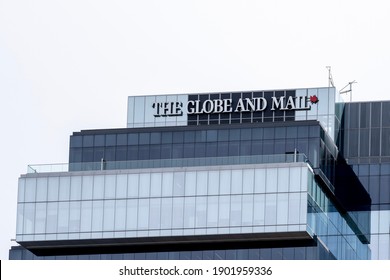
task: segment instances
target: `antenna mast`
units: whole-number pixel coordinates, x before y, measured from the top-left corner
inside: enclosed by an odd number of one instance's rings
[[[326,66],[326,67],[328,70],[328,87],[335,87],[331,71],[331,66]]]
[[[339,91],[339,94],[343,94],[350,93],[350,102],[352,102],[352,84],[357,83],[355,80],[351,82],[350,82],[344,87]],[[349,86],[349,89],[345,90],[343,90],[347,87]]]

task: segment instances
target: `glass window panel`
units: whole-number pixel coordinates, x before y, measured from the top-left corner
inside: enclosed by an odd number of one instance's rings
[[[83,137],[83,147],[92,147],[94,143],[94,136],[92,135],[86,135],[84,136]]]
[[[114,229],[114,221],[115,217],[114,212],[115,201],[113,200],[106,200],[104,201],[103,216],[103,230],[106,231],[113,231]]]
[[[230,226],[241,226],[241,222],[242,202],[242,196],[240,195],[232,195],[231,198],[231,203],[230,210],[231,208],[230,215]]]
[[[194,228],[195,226],[195,197],[185,197],[184,206],[184,228]]]
[[[184,216],[184,198],[182,197],[178,197],[180,198],[173,198],[173,207],[172,224],[172,228],[183,228],[184,224],[183,218]]]
[[[81,204],[81,214],[80,231],[83,232],[90,232],[92,228],[92,201],[82,201]]]
[[[196,228],[202,228],[206,226],[207,208],[207,198],[205,197],[196,197]]]
[[[245,169],[243,172],[243,193],[253,193],[254,189],[254,181],[255,177],[254,173],[254,169]]]
[[[265,209],[265,225],[276,225],[276,208],[277,204],[276,203],[276,194],[266,194]]]
[[[229,141],[236,141],[240,140],[240,129],[230,129],[229,132]]]
[[[70,200],[80,200],[81,198],[81,176],[71,176],[70,194]]]
[[[18,202],[24,202],[25,200],[24,196],[25,194],[25,181],[27,181],[23,178],[20,178],[18,181]]]
[[[219,190],[219,171],[209,171],[208,176],[208,194],[210,195],[214,195],[218,194]]]
[[[286,193],[279,193],[277,196],[277,220],[276,220],[278,225],[286,225],[288,220],[288,194]]]
[[[93,195],[93,176],[82,176],[82,181],[81,196],[83,200],[90,199],[92,199]]]
[[[170,173],[163,173],[162,178],[163,176],[162,185],[162,195],[165,196],[172,196],[173,192],[173,173],[169,172]]]
[[[175,196],[183,196],[184,194],[185,175],[185,173],[183,172],[174,172],[174,177],[173,194]]]
[[[207,142],[215,142],[217,141],[217,137],[218,135],[217,130],[207,130]]]
[[[126,224],[126,229],[129,230],[135,230],[137,229],[138,221],[138,199],[131,199],[127,200],[127,205]]]
[[[62,177],[60,177],[60,185],[59,196],[59,200],[69,200],[70,198],[70,177],[66,176]]]
[[[229,131],[227,130],[218,130],[218,140],[219,142],[224,141],[228,141],[229,139]]]
[[[219,199],[219,212],[218,210],[219,216],[219,222],[218,226],[221,227],[228,227],[230,222],[230,196],[226,196],[228,195],[224,196],[220,196]]]
[[[35,216],[35,234],[40,234],[45,233],[46,221],[46,203],[36,203]]]
[[[196,191],[196,172],[186,172],[185,181],[185,194],[186,196],[190,196],[195,195]]]
[[[25,201],[28,202],[35,202],[36,200],[36,178],[28,178],[26,179],[25,188]]]
[[[288,207],[288,219],[287,221],[289,225],[295,225],[299,224],[299,212],[300,206],[299,208],[300,202],[300,194],[298,193],[291,193],[289,194]]]
[[[141,199],[139,200],[138,221],[138,229],[148,229],[149,223],[149,199]]]
[[[255,172],[255,181],[254,192],[257,193],[265,193],[266,179],[266,170],[264,169],[256,169]]]
[[[127,175],[125,174],[118,174],[116,180],[116,198],[126,198],[127,196]]]
[[[150,174],[148,173],[144,174],[140,174],[139,193],[139,197],[149,197],[150,195]]]
[[[171,144],[172,142],[172,132],[162,132],[162,143],[165,144]]]
[[[69,230],[69,202],[59,202],[58,205],[58,233],[67,233]]]
[[[95,135],[94,138],[94,146],[105,146],[105,136],[103,135]]]
[[[245,226],[252,226],[253,224],[254,203],[253,195],[243,195],[242,200],[242,225]]]
[[[58,212],[58,203],[56,202],[51,202],[47,204],[47,214],[46,233],[48,234],[57,232],[57,228]]]
[[[116,146],[116,134],[109,134],[105,136],[105,146]]]
[[[122,231],[126,229],[126,200],[121,199],[115,201],[115,231]]]
[[[291,167],[289,171],[290,176],[289,177],[289,191],[291,192],[295,192],[300,191],[300,185],[301,173],[300,175],[301,168],[297,167]]]
[[[382,103],[382,126],[385,127],[390,127],[390,101],[385,101],[380,103]],[[388,143],[390,142],[385,142]]]
[[[161,229],[168,229],[172,228],[172,200],[173,202],[172,198],[162,198],[161,215]]]
[[[99,200],[101,201],[93,201],[92,208],[92,231],[99,231],[99,232],[103,230],[103,201]]]
[[[301,225],[302,224],[307,223],[307,219],[306,217],[307,213],[307,209],[308,205],[307,204],[308,199],[308,195],[305,191],[304,193],[301,193],[300,203],[300,207],[299,212],[300,216],[299,220]]]
[[[104,190],[104,195],[105,199],[114,198],[115,198],[116,188],[116,175],[105,175]]]
[[[137,174],[129,174],[128,177],[128,183],[127,188],[128,186],[127,194],[128,192],[128,197],[132,198],[133,197],[138,197],[139,189],[139,175]]]
[[[187,143],[191,143],[195,142],[195,131],[185,131],[184,134],[184,142]]]
[[[277,188],[278,192],[288,192],[289,185],[289,168],[278,168],[278,173],[277,180],[278,186]]]
[[[237,194],[242,193],[242,170],[232,170],[232,183],[231,188],[232,194]]]
[[[277,190],[277,179],[278,181],[277,173],[277,169],[275,168],[267,168],[266,171],[266,189],[267,193],[274,192],[278,191]]]
[[[207,204],[208,202],[207,209],[207,227],[217,227],[218,225],[218,197],[216,196],[208,196]]]
[[[260,194],[262,195],[254,195],[254,199],[253,224],[256,225],[264,225],[265,219],[265,194]]]
[[[231,190],[230,191],[231,179],[231,170],[221,170],[220,173],[221,174],[220,179],[220,194],[230,194]]]
[[[150,204],[149,221],[149,228],[152,229],[160,229],[160,222],[161,204],[161,198],[152,198],[154,199],[150,199]]]
[[[139,139],[138,141],[139,134],[137,133],[129,133],[127,139],[128,137],[128,145],[138,145],[139,143]]]
[[[74,202],[70,202],[69,224],[69,232],[80,232],[80,226],[81,212],[80,214],[81,208],[81,202],[79,201],[72,201]]]
[[[93,199],[103,199],[104,195],[104,176],[102,175],[96,175],[98,176],[94,176],[93,197]]]
[[[35,208],[36,204],[34,203],[25,203],[24,205],[23,224],[23,233],[26,234],[30,234],[34,233],[34,229],[35,221],[34,223],[35,213]]]
[[[82,147],[82,136],[71,136],[70,139],[70,146],[73,148],[77,147],[78,148]]]
[[[197,172],[197,180],[196,194],[199,195],[206,195],[207,193],[207,187],[208,179],[207,174],[209,172],[205,171],[201,171]]]
[[[151,176],[151,197],[161,197],[162,187],[161,188],[162,177],[162,173],[152,173]]]
[[[47,185],[48,183],[47,178],[37,178],[37,184],[36,197],[36,201],[46,201],[47,199]]]

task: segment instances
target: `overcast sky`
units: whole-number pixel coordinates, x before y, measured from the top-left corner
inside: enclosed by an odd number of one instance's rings
[[[200,1],[170,0],[148,1],[112,0],[108,1],[86,0],[0,0],[0,119],[1,123],[0,198],[0,259],[7,259],[9,249],[15,236],[17,185],[19,175],[26,172],[28,164],[68,162],[69,137],[72,132],[84,129],[126,127],[127,96],[140,94],[181,93],[276,89],[328,86],[327,66],[331,65],[335,85],[339,90],[351,81],[356,80],[353,89],[353,100],[390,100],[390,35],[390,1],[342,1],[338,0],[318,1],[308,0],[258,1]]]

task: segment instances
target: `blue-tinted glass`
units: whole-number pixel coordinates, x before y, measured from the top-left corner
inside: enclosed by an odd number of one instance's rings
[[[240,150],[240,151],[239,155],[242,156],[251,155],[251,141],[241,141]]]
[[[140,133],[139,136],[139,143],[140,145],[145,144],[150,144],[150,133]]]
[[[161,157],[161,146],[159,145],[150,145],[150,159],[160,159]]]
[[[273,128],[264,128],[264,139],[274,139],[275,135],[274,137],[274,133],[275,129]]]
[[[211,142],[212,143],[207,143],[206,148],[206,157],[213,157],[217,156],[217,143]]]
[[[371,131],[371,146],[370,155],[373,156],[379,156],[380,152],[380,128],[372,128]]]
[[[127,147],[125,146],[121,146],[116,148],[116,158],[115,156],[116,161],[126,161],[127,159]]]
[[[109,134],[111,135],[106,135],[105,144],[105,146],[115,146],[116,144],[116,134]]]
[[[195,131],[185,131],[184,134],[184,142],[187,143],[191,143],[195,142]]]
[[[127,160],[137,160],[138,158],[138,147],[136,146],[130,146],[128,147],[127,156]]]
[[[371,104],[371,126],[374,127],[380,127],[381,109],[381,102],[374,102],[372,103]]]
[[[195,143],[195,157],[205,157],[206,155],[206,143]]]
[[[106,161],[115,161],[115,147],[108,147],[105,149],[105,153],[104,158]]]
[[[160,144],[161,142],[161,133],[159,132],[152,132],[151,134],[150,143],[153,144]]]
[[[92,135],[87,135],[83,137],[83,147],[92,147],[93,145],[94,136]]]
[[[138,133],[129,133],[128,136],[128,145],[138,145],[139,141],[138,140]]]
[[[218,135],[217,130],[208,130],[207,133],[207,142],[213,142],[217,141],[217,137]]]
[[[202,131],[204,130],[200,131],[196,131],[195,134],[195,141],[198,142],[206,142],[206,131]]]
[[[118,134],[117,137],[117,145],[127,145],[127,134]]]
[[[382,131],[382,143],[381,147],[382,149],[381,153],[381,156],[390,156],[390,128],[383,128]],[[389,110],[390,112],[390,109]]]
[[[363,128],[368,128],[370,124],[370,117],[369,119],[370,113],[370,103],[361,103],[360,110],[360,127]]]
[[[163,144],[165,145],[161,145],[161,158],[164,159],[172,158],[172,145],[170,144]]]
[[[279,127],[275,128],[275,138],[277,139],[281,139],[286,137],[286,128],[284,127]]]
[[[77,148],[82,147],[82,136],[71,136],[70,141],[70,147],[72,147]]]
[[[384,101],[386,102],[382,102],[382,126],[385,127],[389,127],[390,125],[390,101]],[[387,143],[389,143],[388,141]]]
[[[162,132],[162,143],[164,144],[168,144],[172,143],[172,132]]]
[[[218,130],[218,141],[228,141],[229,139],[229,131],[227,130]]]
[[[297,127],[293,126],[294,127],[287,127],[286,136],[286,137],[291,139],[292,138],[297,138]]]
[[[82,155],[82,161],[85,162],[92,162],[93,160],[93,148],[83,148]]]
[[[184,149],[183,154],[184,156],[182,157],[187,158],[193,158],[195,156],[194,149],[194,144],[192,143],[188,144],[184,144]]]
[[[229,140],[231,141],[240,140],[240,130],[238,129],[230,129],[229,132]]]
[[[183,143],[184,141],[184,132],[180,131],[181,132],[173,132],[173,143]]]
[[[146,160],[150,159],[149,156],[150,148],[149,150],[149,145],[140,145],[138,148],[138,159],[141,160]]]
[[[299,126],[298,129],[298,137],[301,138],[307,138],[309,135],[308,131],[308,127],[306,126]]]
[[[310,126],[309,129],[309,137],[319,137],[320,135],[320,127],[318,126]]]
[[[350,128],[358,128],[359,126],[359,107],[360,103],[350,103]]]
[[[252,131],[252,138],[255,140],[262,140],[263,138],[263,129],[261,128],[253,128]]]
[[[105,135],[95,135],[94,144],[94,146],[105,146]]]
[[[251,133],[251,129],[241,129],[241,140],[251,140],[252,136]]]
[[[104,148],[102,147],[98,147],[100,148],[94,148],[94,152],[93,161],[100,161],[103,157],[104,159]]]
[[[183,158],[183,144],[176,144],[172,146],[172,158]]]
[[[228,152],[229,142],[218,142],[218,156],[224,156],[224,157],[228,156]]]

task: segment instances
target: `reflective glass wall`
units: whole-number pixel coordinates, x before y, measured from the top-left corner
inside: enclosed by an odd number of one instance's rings
[[[29,175],[20,178],[19,185],[17,231],[17,241],[60,240],[134,237],[185,236],[219,234],[282,232],[306,232],[308,166],[302,162],[276,165],[226,166],[220,167],[175,169],[167,170],[135,170],[64,173]]]

